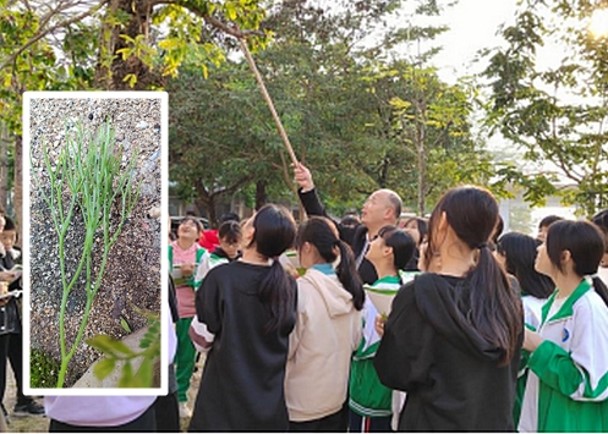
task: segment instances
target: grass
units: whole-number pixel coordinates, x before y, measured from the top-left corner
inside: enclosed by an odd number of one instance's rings
[[[74,134],[66,134],[66,142],[53,165],[49,147],[43,147],[43,164],[50,183],[50,193],[43,192],[44,199],[51,213],[52,225],[58,237],[58,251],[62,290],[59,320],[59,341],[61,358],[56,387],[63,388],[70,361],[78,349],[84,335],[94,300],[100,287],[111,248],[116,243],[125,222],[139,198],[139,186],[133,187],[133,176],[137,152],[132,152],[126,170],[121,170],[121,150],[116,148],[114,132],[107,121],[94,133],[85,132],[81,122],[77,124]],[[86,303],[76,336],[72,342],[67,342],[65,326],[66,308],[70,295],[75,289],[83,289],[86,295]],[[85,229],[85,233],[80,252],[69,253],[80,258],[76,270],[69,275],[65,262],[66,240],[77,212],[81,214]],[[93,251],[101,253],[101,263],[95,271],[93,265]],[[84,279],[83,288],[78,288],[77,282],[82,275]],[[113,208],[117,209],[118,219],[112,219]],[[101,233],[100,237],[96,241],[96,235]]]

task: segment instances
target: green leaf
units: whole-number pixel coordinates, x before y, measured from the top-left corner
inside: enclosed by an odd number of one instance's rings
[[[126,355],[127,356],[133,356],[135,355],[134,351],[130,349],[127,345],[122,342],[110,337],[106,335],[98,335],[94,337],[87,340],[87,344],[107,354],[119,357]]]
[[[153,373],[154,359],[145,358],[137,371],[136,377],[143,385],[139,387],[151,387],[153,382]]]
[[[96,377],[100,380],[105,379],[113,370],[116,364],[116,359],[112,358],[104,358],[96,363],[93,368],[93,372]]]
[[[128,323],[123,316],[122,318],[121,316],[120,321],[121,326],[127,333],[131,333],[132,332],[131,328]]]
[[[118,385],[120,387],[133,387],[132,385],[134,380],[133,376],[133,372],[131,364],[128,360],[123,366],[122,370],[122,374]]]

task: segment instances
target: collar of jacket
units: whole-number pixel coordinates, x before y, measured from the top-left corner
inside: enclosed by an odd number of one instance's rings
[[[547,320],[549,312],[558,292],[557,290],[550,296],[548,301],[543,306],[541,310],[542,312],[542,318],[541,325],[566,318],[573,316],[573,306],[586,292],[590,290],[592,286],[590,281],[584,278],[570,295],[555,315]]]

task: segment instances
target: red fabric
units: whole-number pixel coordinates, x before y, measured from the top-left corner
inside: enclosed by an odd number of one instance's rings
[[[218,231],[213,229],[205,230],[201,231],[201,235],[198,241],[199,245],[205,248],[208,252],[213,252],[219,244]]]

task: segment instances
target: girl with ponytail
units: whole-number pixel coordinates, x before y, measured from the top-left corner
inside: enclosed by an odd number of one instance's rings
[[[498,219],[498,204],[490,192],[478,187],[459,187],[446,192],[433,211],[429,222],[428,245],[425,250],[421,267],[427,271],[402,287],[393,302],[391,312],[382,329],[383,335],[374,363],[380,379],[386,387],[407,392],[407,399],[399,420],[399,431],[513,431],[512,410],[522,336],[523,316],[519,294],[511,288],[504,272],[494,258],[487,244]]]
[[[241,259],[230,263],[219,265],[208,272],[197,295],[196,304],[197,315],[190,329],[190,336],[199,350],[209,351],[203,373],[189,431],[288,431],[289,422],[284,392],[285,369],[289,343],[289,335],[296,324],[296,283],[283,269],[276,258],[293,245],[296,231],[295,223],[289,211],[276,205],[265,205],[243,227],[244,250]]]
[[[322,432],[347,431],[346,401],[350,360],[351,355],[358,345],[361,334],[361,311],[364,301],[364,291],[356,269],[354,257],[350,247],[340,240],[335,225],[325,217],[312,217],[300,226],[295,240],[301,266],[307,269],[305,274],[297,280],[298,290],[298,314],[295,328],[290,337],[285,389],[291,431]]]
[[[542,308],[541,324],[537,332],[525,329],[524,349],[531,352],[528,364],[530,372],[525,390],[519,427],[521,431],[565,431],[608,432],[608,290],[601,280],[595,275],[605,251],[605,239],[597,226],[589,222],[561,220],[552,224],[548,229],[545,243],[539,246],[535,266],[537,271],[551,277],[557,288]]]

